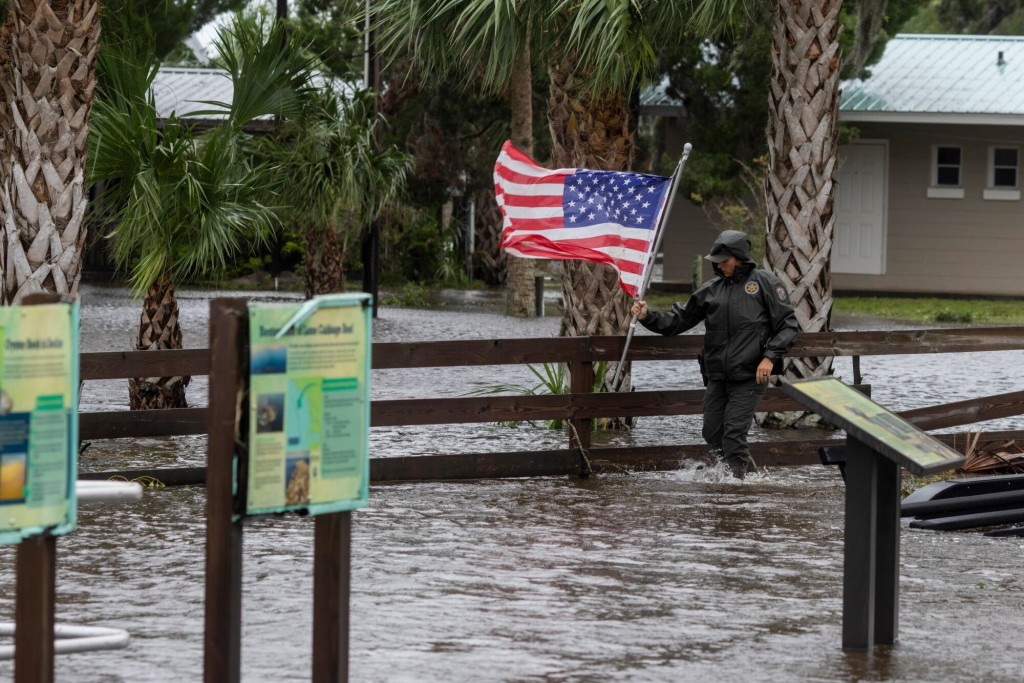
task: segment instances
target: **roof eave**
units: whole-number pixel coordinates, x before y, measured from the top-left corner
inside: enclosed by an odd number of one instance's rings
[[[852,123],[897,123],[920,124],[971,125],[1004,126],[1024,126],[1024,114],[961,113],[953,112],[895,112],[873,111],[858,111],[840,110],[840,119],[845,122]]]

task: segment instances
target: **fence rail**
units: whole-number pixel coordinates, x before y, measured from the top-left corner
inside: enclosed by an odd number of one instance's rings
[[[627,448],[591,446],[590,419],[604,417],[633,417],[701,414],[704,390],[640,391],[625,393],[590,393],[594,362],[620,360],[624,337],[597,337],[470,340],[373,344],[371,367],[378,370],[411,368],[553,363],[568,363],[572,393],[554,395],[392,399],[371,401],[371,425],[375,427],[563,419],[574,425],[567,450],[464,454],[373,459],[370,475],[376,480],[501,476],[560,473],[604,467],[663,469],[677,466],[681,457],[702,453],[703,445],[685,444]],[[789,357],[891,355],[1024,350],[1024,327],[1003,327],[799,334]],[[149,411],[86,412],[80,414],[80,433],[83,440],[207,434],[209,414],[206,407]],[[209,374],[210,360],[206,348],[174,351],[82,353],[81,376],[84,381],[147,377]],[[1024,413],[1024,390],[906,411],[901,415],[923,429],[947,428]],[[699,335],[634,337],[626,359],[633,361],[696,359],[703,341]],[[755,457],[766,464],[799,464],[816,461],[817,441],[802,440],[752,444]],[[800,407],[777,389],[769,389],[758,409],[762,411],[794,410]]]

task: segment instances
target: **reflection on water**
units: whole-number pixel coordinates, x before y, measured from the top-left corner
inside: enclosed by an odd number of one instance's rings
[[[906,530],[902,538],[900,644],[865,656],[840,651],[843,486],[836,470],[819,467],[780,469],[736,483],[715,467],[680,471],[594,477],[382,485],[371,488],[369,509],[353,513],[351,681],[383,682],[826,681],[1020,681],[1024,670],[1014,636],[1024,625],[1024,542],[965,533]],[[141,504],[83,507],[77,531],[59,540],[58,621],[126,628],[133,638],[126,650],[58,656],[57,680],[79,683],[201,680],[205,493],[201,487],[146,492]],[[310,680],[312,521],[292,516],[254,522],[245,532],[243,680],[264,683]],[[1000,368],[1019,366],[1019,355],[998,353],[981,362],[961,357],[961,378],[919,377],[921,356],[864,359],[863,369],[877,396],[905,408],[1017,388]],[[381,340],[555,335],[555,318],[517,322],[478,307],[428,311],[382,309],[374,337]],[[374,430],[372,450],[378,455],[557,447],[565,435],[527,426],[514,429],[474,427]],[[529,381],[524,369],[500,367],[455,373],[448,369],[408,372],[400,380],[374,373],[374,397],[457,395],[476,385]],[[86,350],[128,349],[137,310],[124,304],[121,291],[86,287],[82,344]],[[205,438],[93,445],[87,465],[96,468],[202,463]],[[644,363],[636,366],[637,383],[647,387],[700,386],[693,363]],[[699,420],[644,420],[628,438],[641,443],[699,439]],[[186,346],[205,346],[207,293],[182,293]],[[13,619],[13,550],[0,549],[0,618]],[[86,388],[90,410],[121,408],[126,404],[124,384]],[[197,378],[188,391],[194,405],[205,404],[205,384]],[[10,663],[0,663],[0,677],[11,678]]]

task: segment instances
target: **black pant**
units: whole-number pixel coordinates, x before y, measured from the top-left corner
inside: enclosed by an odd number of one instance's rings
[[[767,388],[767,384],[758,384],[755,379],[738,381],[710,380],[707,385],[704,401],[704,419],[702,435],[712,449],[721,449],[725,462],[735,471],[755,471],[755,465],[748,446],[747,437],[756,408]]]

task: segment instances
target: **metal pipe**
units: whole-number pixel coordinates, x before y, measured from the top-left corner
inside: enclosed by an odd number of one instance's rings
[[[636,299],[642,299],[645,293],[653,271],[653,264],[662,241],[666,224],[674,202],[677,186],[689,155],[692,149],[691,143],[686,143],[681,157],[673,174],[670,184],[666,207],[658,226],[654,242],[650,251],[641,286],[637,292]],[[621,369],[624,365],[629,346],[637,324],[637,316],[633,315],[630,322],[622,354],[613,377],[610,387],[615,388],[621,375]]]

